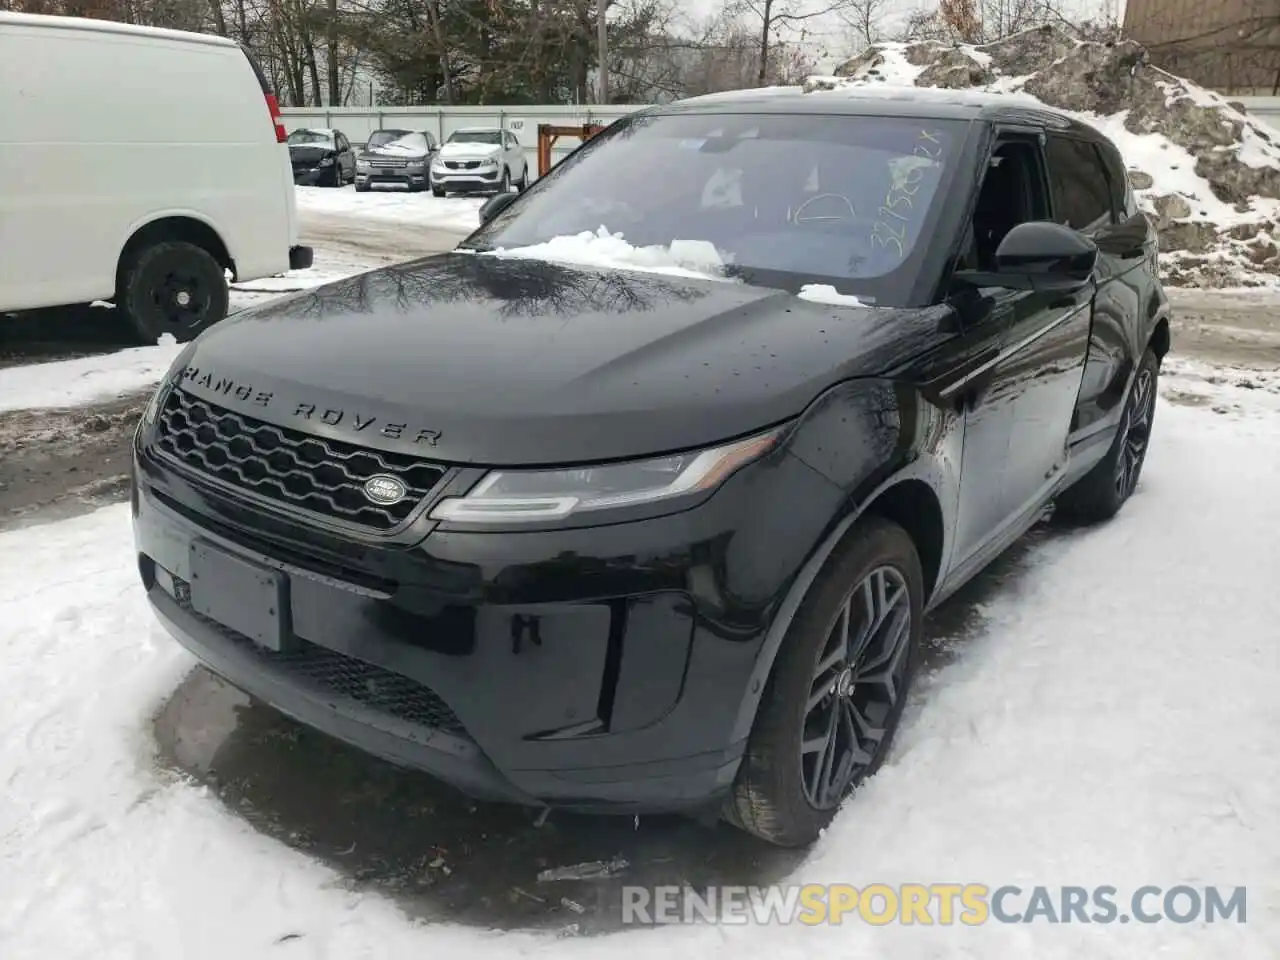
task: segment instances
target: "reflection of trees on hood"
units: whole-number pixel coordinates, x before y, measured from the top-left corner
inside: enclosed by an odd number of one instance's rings
[[[261,309],[254,314],[258,320],[294,318],[323,319],[392,308],[404,314],[420,313],[424,319],[434,307],[486,300],[501,318],[569,316],[587,311],[618,313],[647,312],[675,302],[689,302],[706,296],[705,292],[682,283],[678,278],[600,270],[580,270],[539,261],[460,253],[400,265],[358,275]]]

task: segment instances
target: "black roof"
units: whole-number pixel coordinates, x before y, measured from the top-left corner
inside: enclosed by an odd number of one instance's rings
[[[893,86],[885,84],[853,84],[833,90],[816,90],[805,94],[799,86],[742,90],[700,96],[674,102],[655,109],[654,113],[785,113],[821,116],[875,116],[932,119],[976,120],[995,123],[1015,123],[1073,132],[1103,140],[1107,139],[1094,128],[1025,96],[984,91]]]

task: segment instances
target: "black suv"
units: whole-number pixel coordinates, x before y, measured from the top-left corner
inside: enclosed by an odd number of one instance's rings
[[[632,813],[713,808],[774,844],[806,845],[886,755],[920,653],[923,616],[1034,524],[1049,504],[1084,521],[1111,517],[1135,489],[1150,434],[1160,361],[1170,346],[1167,302],[1156,276],[1156,238],[1134,200],[1118,151],[1095,130],[1051,111],[955,92],[893,97],[867,93],[754,94],[691,100],[630,115],[585,144],[524,194],[494,197],[479,228],[457,251],[367,273],[237,314],[186,348],[148,406],[136,437],[133,509],[140,577],[163,625],[217,674],[295,718],[398,763],[428,770],[474,796],[583,811]],[[549,261],[592,260],[590,236],[540,247],[554,238],[596,231],[602,224],[638,247],[701,239],[729,264],[711,277],[675,244],[664,273]]]

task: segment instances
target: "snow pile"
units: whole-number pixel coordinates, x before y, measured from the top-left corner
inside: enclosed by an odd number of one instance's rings
[[[934,41],[878,44],[837,68],[835,77],[811,77],[804,89],[819,97],[870,84],[1003,93],[1058,109],[1094,126],[1111,139],[1124,156],[1140,204],[1159,229],[1163,271],[1169,284],[1207,287],[1280,285],[1280,134],[1247,116],[1238,105],[1197,85],[1150,66],[1145,49],[1133,41],[1106,43],[1078,40],[1056,27],[1043,27],[980,46],[948,45]]]
[[[603,225],[596,232],[586,231],[572,235],[557,236],[547,242],[519,248],[501,248],[482,254],[506,258],[533,259],[578,266],[631,270],[700,279],[726,280],[724,269],[727,263],[711,242],[694,240],[673,240],[669,246],[657,245],[638,247],[627,242],[622,233],[612,233]]]

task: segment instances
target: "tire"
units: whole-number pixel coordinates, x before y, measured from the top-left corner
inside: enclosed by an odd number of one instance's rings
[[[334,188],[340,188],[343,184],[341,168],[339,163],[335,160],[328,186]]]
[[[143,343],[154,344],[162,334],[169,333],[180,343],[188,341],[227,316],[229,293],[223,266],[205,249],[185,241],[162,241],[132,253],[119,269],[116,305]]]
[[[1087,524],[1105,521],[1115,516],[1132,495],[1140,478],[1150,440],[1155,411],[1160,361],[1149,346],[1142,357],[1127,396],[1121,421],[1107,454],[1086,474],[1059,497],[1055,507],[1055,514],[1072,522]]]
[[[522,175],[516,186],[517,186],[517,193],[524,193],[528,188],[528,166],[526,164],[523,170]]]
[[[355,185],[355,192],[369,192],[370,188],[367,183],[363,184],[363,185],[357,182]]]
[[[446,191],[442,188],[432,186],[431,190],[433,197],[441,198],[446,195]]]
[[[788,630],[769,678],[738,774],[724,810],[725,819],[757,837],[783,847],[807,847],[830,824],[843,800],[858,784],[877,771],[890,747],[918,663],[923,625],[924,578],[914,543],[901,527],[878,517],[861,521],[828,561],[802,602]],[[898,599],[858,653],[832,665],[842,624],[855,642],[866,621],[863,588],[884,585],[884,596]],[[826,758],[826,751],[805,750],[804,743],[817,741],[831,716],[838,716],[836,750],[845,754],[830,766],[841,769],[843,777],[831,777],[833,788],[824,798],[813,786],[813,774]],[[885,659],[892,671],[892,688],[850,673],[850,664],[875,674],[880,654],[892,649]],[[878,729],[878,739],[851,737],[855,707],[867,730]],[[855,744],[865,748],[860,758],[849,749]],[[810,712],[810,698],[822,698]]]
[[[497,195],[505,194],[510,192],[512,183],[510,173],[510,169],[504,167],[502,178],[496,191]]]

